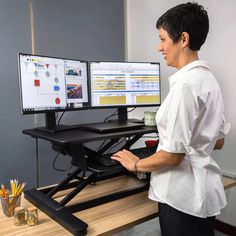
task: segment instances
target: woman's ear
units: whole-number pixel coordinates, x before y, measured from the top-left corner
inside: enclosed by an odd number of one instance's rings
[[[185,48],[189,46],[189,34],[186,32],[182,32],[181,39],[183,48]]]

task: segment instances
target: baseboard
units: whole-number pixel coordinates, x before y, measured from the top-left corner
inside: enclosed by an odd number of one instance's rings
[[[236,234],[236,227],[232,225],[226,223],[218,220],[216,220],[215,225],[215,230],[216,230],[223,233],[228,235],[231,236],[235,236]]]

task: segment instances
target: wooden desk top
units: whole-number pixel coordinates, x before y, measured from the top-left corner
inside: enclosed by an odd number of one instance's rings
[[[119,231],[146,221],[155,217],[157,212],[157,204],[147,198],[147,191],[131,196],[85,210],[73,214],[88,223],[88,231],[87,235],[91,236],[100,235],[111,235]],[[72,234],[66,230],[61,226],[51,219],[45,214],[39,210],[39,225],[35,226],[30,226],[26,225],[20,226],[15,226],[13,222],[13,217],[8,218],[4,216],[0,208],[0,235],[5,236],[22,236],[39,235],[49,236],[53,235],[60,236],[66,236]],[[70,202],[71,205],[75,202],[81,202],[89,199],[96,195],[96,197],[104,195],[119,190],[138,186],[144,184],[139,180],[126,176],[116,178],[99,182],[95,185],[89,185]],[[236,186],[236,180],[228,178],[224,178],[224,187],[227,189]],[[32,206],[29,202],[22,198],[22,206],[28,207]],[[57,194],[56,199],[60,200],[66,191],[64,191]]]

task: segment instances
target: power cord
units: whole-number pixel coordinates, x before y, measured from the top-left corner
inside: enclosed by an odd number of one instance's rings
[[[118,111],[117,110],[115,111],[109,116],[104,119],[104,122],[110,121],[108,119],[114,116],[117,116],[118,115]],[[135,107],[131,110],[127,111],[128,113],[131,112],[137,108]]]
[[[104,119],[104,122],[107,122],[109,118],[113,117],[114,116],[118,115],[117,110],[115,111],[109,116]]]
[[[72,168],[72,164],[68,169],[60,169],[56,167],[56,162],[60,154],[63,154],[60,152],[58,152],[55,157],[53,161],[53,169],[55,169],[57,171],[64,172],[69,170]]]
[[[65,113],[65,111],[63,111],[58,120],[57,124],[59,125],[61,120]],[[56,120],[58,117],[58,112],[57,115]]]

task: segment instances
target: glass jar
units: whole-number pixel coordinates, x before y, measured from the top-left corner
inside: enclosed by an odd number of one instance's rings
[[[2,209],[4,214],[8,217],[12,217],[14,214],[14,210],[16,207],[20,207],[21,197],[21,195],[15,196],[9,195],[11,196],[5,197],[0,197],[1,201]]]
[[[27,214],[26,210],[22,207],[16,207],[14,211],[14,224],[18,226],[23,225],[26,223]]]
[[[27,223],[29,226],[33,226],[38,224],[38,209],[35,207],[30,207],[28,210],[28,214]]]

